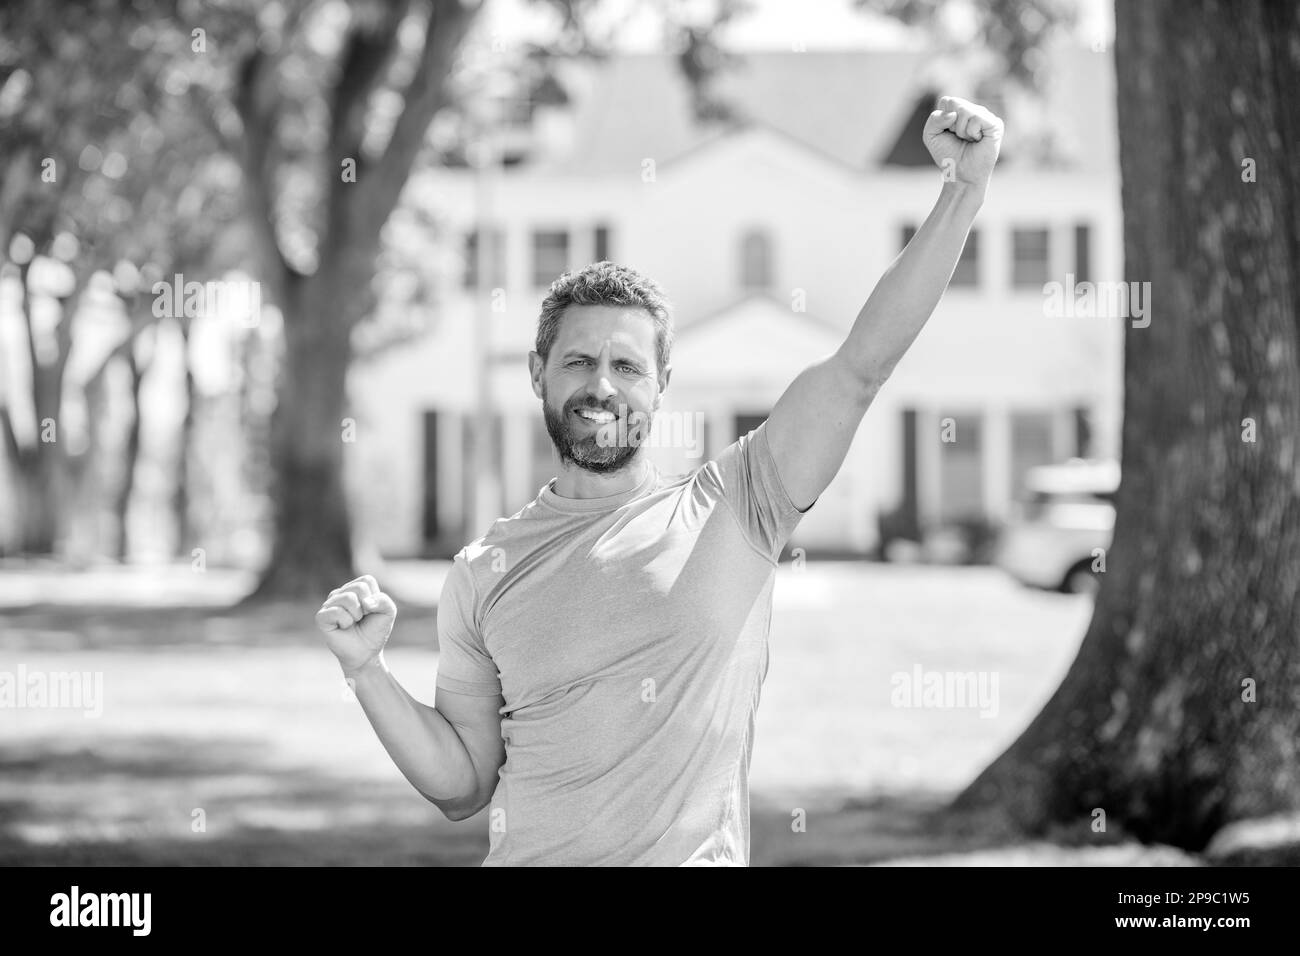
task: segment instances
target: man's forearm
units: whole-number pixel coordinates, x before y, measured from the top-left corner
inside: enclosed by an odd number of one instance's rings
[[[477,780],[470,754],[455,729],[437,710],[412,698],[391,673],[381,655],[359,670],[345,673],[362,708],[383,745],[405,777],[424,796],[449,815],[469,809],[476,798]]]
[[[984,200],[985,189],[958,182],[945,182],[934,208],[898,258],[886,270],[860,312],[841,350],[847,366],[857,372],[872,391],[884,382],[927,322],[952,276],[972,224]]]

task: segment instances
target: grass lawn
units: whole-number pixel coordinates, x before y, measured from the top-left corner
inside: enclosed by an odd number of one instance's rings
[[[279,606],[254,615],[225,609],[250,583],[243,575],[178,568],[80,572],[0,571],[0,670],[102,672],[103,716],[68,709],[0,709],[0,864],[292,865],[297,864],[478,864],[487,851],[486,816],[451,824],[405,782],[384,752],[313,627],[314,606]],[[1072,659],[1091,611],[1088,599],[1025,590],[990,569],[901,567],[812,561],[803,570],[781,569],[775,600],[771,668],[763,692],[751,775],[752,864],[904,862],[944,853],[943,862],[1188,863],[1178,852],[1116,846],[1071,849],[1047,845],[1004,847],[988,836],[955,831],[938,811],[959,787],[1012,740],[1052,691]],[[388,658],[399,679],[416,696],[431,703],[437,663],[433,606],[445,565],[395,564],[381,581],[398,596],[400,611]],[[895,674],[981,672],[991,692],[978,707],[896,707]]]

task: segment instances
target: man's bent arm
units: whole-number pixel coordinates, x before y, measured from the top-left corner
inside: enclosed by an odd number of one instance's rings
[[[885,272],[858,315],[845,342],[833,355],[801,372],[778,401],[767,421],[768,444],[786,489],[796,507],[806,511],[829,484],[842,465],[866,409],[931,316],[954,271],[975,216],[983,203],[1002,134],[1002,122],[980,106],[945,97],[927,125],[924,135],[928,147],[945,172],[945,180],[934,208],[906,247]]]
[[[499,764],[479,770],[468,746],[453,723],[437,709],[412,698],[390,672],[381,655],[358,671],[346,673],[357,699],[384,747],[407,780],[450,819],[458,821],[474,814],[491,799],[491,791],[485,781],[489,779],[494,782]],[[483,709],[500,707],[500,699],[482,698]]]

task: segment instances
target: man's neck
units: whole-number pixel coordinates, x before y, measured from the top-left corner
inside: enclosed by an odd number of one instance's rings
[[[569,461],[563,462],[561,470],[553,486],[553,492],[561,497],[581,499],[614,496],[637,488],[647,479],[653,466],[643,455],[637,455],[635,459],[626,466],[613,473],[601,474],[583,469]]]

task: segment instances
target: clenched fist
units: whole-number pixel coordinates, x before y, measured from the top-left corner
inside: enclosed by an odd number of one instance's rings
[[[943,172],[945,180],[969,184],[982,188],[987,187],[998,156],[1004,127],[1001,119],[982,106],[957,97],[945,96],[939,100],[937,109],[930,114],[923,131],[923,141],[932,157]]]
[[[351,674],[378,657],[391,633],[396,613],[395,602],[381,591],[373,576],[364,575],[331,592],[315,617],[317,625],[326,636],[327,647],[335,654],[346,673]]]

